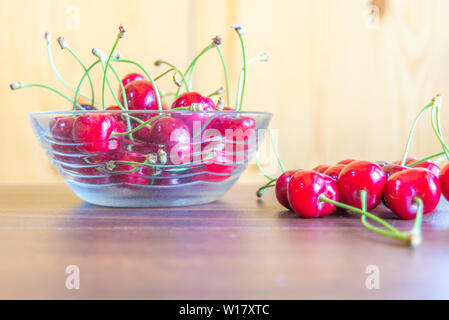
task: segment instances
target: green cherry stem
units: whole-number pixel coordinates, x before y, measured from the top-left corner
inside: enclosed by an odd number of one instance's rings
[[[81,110],[85,110],[82,107],[67,96],[59,91],[51,87],[45,85],[39,84],[24,84],[19,82],[15,82],[10,84],[10,88],[13,90],[18,90],[18,89],[34,87],[39,87],[47,89],[59,95],[68,101],[72,104],[77,108]]]
[[[75,110],[76,104],[76,102],[80,93],[80,89],[83,82],[87,75],[92,69],[94,67],[99,63],[101,62],[101,59],[98,59],[87,68],[82,77],[80,80],[80,81],[75,92],[75,96],[73,102],[73,110]]]
[[[220,88],[219,88],[215,91],[207,95],[207,97],[210,97],[208,98],[215,96],[220,95],[226,91],[226,89],[225,88],[221,86]]]
[[[159,90],[153,78],[142,65],[134,61],[125,59],[117,58],[113,58],[113,61],[117,62],[126,63],[132,64],[138,67],[146,76],[152,84],[153,87],[155,91],[157,104],[158,106],[158,110],[163,110],[162,107],[161,98]]]
[[[118,133],[114,133],[110,135],[112,136],[125,136],[129,134],[131,134],[139,130],[145,126],[147,126],[152,122],[162,117],[167,115],[169,113],[162,113],[149,119],[143,122],[138,126],[137,126],[131,130],[130,130],[126,132]],[[189,107],[181,107],[179,108],[174,108],[171,110],[189,110]]]
[[[193,60],[190,64],[186,71],[183,75],[184,78],[186,78],[189,72],[192,71],[196,63],[201,56],[211,49],[215,47],[215,44],[213,43],[211,44],[210,44],[201,51]],[[175,98],[176,99],[179,95],[181,88],[179,87],[176,93]],[[191,91],[191,82],[192,81],[188,82],[188,91]]]
[[[234,28],[238,35],[240,41],[242,52],[243,66],[242,71],[243,69],[243,79],[241,85],[241,89],[239,84],[237,95],[238,104],[236,104],[235,110],[241,111],[244,97],[246,84],[247,70],[247,64],[246,51],[244,39],[244,31],[241,25],[234,24],[230,27]]]
[[[256,160],[256,164],[259,170],[268,180],[271,180],[276,179],[272,177],[265,173],[265,172],[262,167],[260,163],[259,154],[258,150],[256,150],[256,157],[255,155]]]
[[[275,187],[276,186],[275,182],[277,181],[277,178],[274,178],[268,182],[263,186],[258,189],[256,193],[257,197],[261,198],[262,197],[264,193],[267,188]]]
[[[158,60],[154,62],[155,66],[166,65],[172,68],[169,71],[170,71],[174,70],[177,74],[181,76],[181,81],[185,86],[186,90],[188,90],[188,85],[183,74],[177,67],[170,63],[164,60],[158,59],[160,60]],[[168,73],[168,70],[167,72]]]
[[[275,154],[277,161],[282,172],[285,172],[286,170],[283,164],[278,152],[276,143],[275,142],[270,128],[267,129],[268,133],[271,143],[273,147],[273,151]]]
[[[421,242],[421,232],[423,216],[423,202],[421,198],[417,197],[413,200],[418,206],[417,214],[416,215],[414,224],[409,234],[410,239],[410,243],[412,246],[416,246],[420,244]]]
[[[219,36],[217,36],[212,39],[214,43],[220,58],[223,68],[224,75],[225,79],[226,99],[226,103],[228,107],[230,104],[230,93],[229,88],[230,90],[228,71],[223,53],[221,48],[222,40]]]
[[[247,66],[248,66],[253,63],[259,61],[261,62],[268,61],[269,55],[266,53],[264,53],[260,55],[251,59],[247,62]],[[239,75],[238,83],[237,88],[238,86],[238,92],[240,92],[242,85],[242,80],[244,73],[244,69],[242,68]],[[239,93],[237,93],[236,100],[236,109],[240,102],[240,98]]]
[[[168,74],[173,71],[175,70],[172,68],[171,68],[167,70],[154,78],[155,82],[156,81]],[[163,96],[162,91],[161,89],[161,96]]]
[[[378,234],[390,237],[397,238],[398,235],[402,240],[403,236],[403,235],[399,230],[395,229],[390,229],[389,225],[384,225],[392,231],[388,231],[374,226],[367,221],[367,216],[366,214],[362,214],[361,219],[362,224],[369,230]],[[366,213],[367,211],[367,193],[364,189],[360,191],[360,196],[362,207],[362,211]]]
[[[447,158],[446,157],[445,152],[439,152],[441,153],[434,154],[423,158],[417,161],[407,165],[409,166],[407,167],[413,167],[425,161],[433,159],[439,157],[438,159],[433,162],[437,163]],[[444,157],[441,157],[442,156]]]
[[[107,71],[111,60],[117,46],[119,42],[124,36],[126,32],[126,31],[121,24],[119,27],[119,32],[117,36],[116,40],[111,50],[105,65],[103,74],[102,93],[102,105],[104,111],[105,109],[105,88]]]
[[[66,82],[59,73],[54,62],[54,61],[51,49],[51,38],[50,34],[46,31],[45,36],[45,37],[47,45],[47,53],[50,65],[53,72],[59,81],[68,89],[74,93],[75,93],[75,89]],[[79,95],[85,99],[89,100],[92,98],[85,95],[81,94]],[[97,104],[99,104],[98,101]]]
[[[332,200],[328,198],[323,194],[319,195],[319,200],[325,202],[332,204],[338,207],[352,211],[360,214],[365,215],[369,218],[377,222],[392,231],[391,233],[385,230],[381,230],[384,235],[399,239],[408,242],[407,236],[402,233],[397,229],[392,226],[387,222],[380,218],[368,212],[352,206],[336,201]]]
[[[441,98],[442,97],[439,96],[435,97],[431,112],[431,124],[435,134],[437,137],[448,160],[449,160],[449,154],[448,147],[445,142],[443,138],[439,127],[438,126],[439,119],[437,119],[439,115],[440,114],[436,111],[438,110],[441,103]]]
[[[419,112],[414,121],[410,130],[406,145],[406,147],[404,151],[401,163],[401,166],[405,166],[405,164],[409,151],[414,132],[416,128],[419,121],[425,112],[427,110],[433,106],[434,102],[434,100],[433,100],[428,104]]]
[[[71,48],[68,44],[64,37],[59,37],[57,40],[62,50],[67,49],[72,56],[76,59],[83,69],[85,71],[87,70],[86,67],[82,61],[76,53]],[[93,107],[95,103],[94,92],[94,88],[92,80],[89,73],[87,73],[87,75],[89,82],[91,90],[91,104]]]

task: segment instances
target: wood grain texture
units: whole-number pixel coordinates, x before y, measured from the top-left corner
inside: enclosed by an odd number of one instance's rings
[[[424,242],[422,246],[414,250],[372,234],[361,226],[358,215],[340,213],[321,219],[307,220],[285,211],[276,203],[272,192],[268,190],[262,201],[253,197],[255,186],[236,186],[221,200],[207,205],[167,209],[120,209],[93,206],[80,201],[65,187],[43,187],[5,186],[0,189],[0,298],[74,298],[227,299],[278,299],[345,298],[369,299],[386,298],[449,298],[448,257],[449,232],[448,205],[445,201],[440,204],[439,210],[425,218],[423,228]],[[76,264],[80,269],[80,290],[65,289],[65,267]],[[380,290],[368,290],[365,285],[368,265],[377,265],[380,271]],[[412,221],[390,220],[397,228],[406,229],[411,227]],[[380,210],[379,214],[391,219],[386,213]]]
[[[159,72],[151,63],[162,56],[185,69],[189,60],[217,34],[223,35],[223,47],[230,69],[233,98],[241,62],[240,47],[230,23],[242,23],[247,30],[248,58],[264,52],[270,52],[270,62],[254,64],[249,68],[247,94],[245,101],[246,109],[274,112],[272,128],[279,130],[279,147],[286,165],[291,168],[310,168],[320,163],[334,163],[343,158],[351,157],[363,159],[397,159],[401,155],[410,125],[418,110],[439,91],[447,104],[449,76],[448,69],[449,31],[445,24],[449,17],[449,2],[444,0],[388,0],[376,2],[353,0],[300,0],[296,1],[254,0],[237,1],[205,0],[167,1],[132,0],[124,4],[104,0],[86,1],[17,0],[0,2],[0,18],[8,28],[0,45],[0,59],[3,63],[0,75],[1,116],[6,120],[0,128],[0,148],[5,156],[0,157],[0,180],[4,183],[52,183],[60,180],[37,145],[25,115],[32,111],[68,108],[65,103],[50,93],[36,88],[12,93],[6,85],[15,80],[40,82],[60,87],[48,65],[43,37],[45,31],[51,31],[55,37],[63,34],[84,60],[93,61],[90,50],[94,45],[107,52],[112,45],[117,25],[122,22],[129,29],[128,37],[120,44],[119,52],[140,61],[155,74]],[[217,53],[210,51],[198,66],[194,89],[208,94],[224,83]],[[421,156],[440,151],[427,117],[425,123],[419,126],[412,149],[413,154]],[[56,62],[65,78],[73,84],[80,76],[82,71],[68,54],[59,50],[56,43],[53,51]],[[366,15],[368,3],[382,3],[382,14],[373,27]],[[67,22],[72,16],[67,10],[73,4],[79,8],[80,29],[68,29]],[[449,123],[448,111],[442,111],[444,129]],[[255,180],[252,170],[242,181]],[[124,74],[132,69],[120,65],[120,72]],[[171,82],[167,78],[163,85],[167,90]],[[98,85],[98,73],[95,78]]]

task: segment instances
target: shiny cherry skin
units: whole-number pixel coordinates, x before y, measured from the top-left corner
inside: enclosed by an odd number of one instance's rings
[[[281,205],[290,210],[292,209],[288,201],[287,188],[289,182],[291,177],[295,174],[297,170],[288,170],[290,171],[286,171],[279,176],[276,182],[275,190],[275,194],[278,201]]]
[[[390,164],[388,161],[380,160],[379,161],[375,161],[375,163],[376,163],[381,167],[383,167]]]
[[[449,163],[445,165],[441,171],[439,178],[442,192],[444,196],[448,201],[449,199]]]
[[[319,165],[312,169],[312,170],[316,171],[320,173],[324,173],[329,167],[332,167],[329,165]]]
[[[131,82],[139,80],[145,80],[145,77],[140,74],[136,73],[132,73],[128,74],[121,80],[124,87]],[[121,92],[121,88],[119,86],[119,92]]]
[[[367,210],[374,209],[379,204],[382,199],[383,191],[386,179],[385,173],[379,165],[373,162],[365,161],[354,161],[343,168],[338,178],[338,185],[340,193],[340,200],[344,203],[361,209],[360,191],[364,190],[367,194]]]
[[[171,109],[182,107],[189,107],[193,104],[202,104],[203,111],[207,111],[212,112],[215,110],[215,105],[212,99],[208,97],[205,97],[200,94],[196,92],[186,92],[179,96],[172,104]],[[198,112],[187,113],[183,112],[184,113],[173,113],[172,116],[181,120],[184,121],[193,135],[197,135],[203,126],[209,119],[211,116],[210,114]],[[208,125],[205,129],[207,129],[211,127],[215,119],[215,117]]]
[[[400,164],[388,164],[390,165],[383,166],[382,169],[384,172],[387,180],[391,175],[392,175],[397,172],[399,172],[407,169],[407,167],[399,165]]]
[[[215,121],[210,129],[206,130],[203,134],[202,140],[204,144],[203,148],[207,148],[210,140],[220,140],[225,143],[223,150],[224,154],[223,158],[227,158],[231,162],[240,162],[245,161],[248,157],[248,150],[255,148],[256,141],[254,134],[256,122],[254,118],[241,115],[237,116],[233,114],[228,115],[226,112],[222,112],[217,116]]]
[[[79,152],[75,145],[72,134],[73,126],[74,122],[76,118],[72,116],[68,116],[66,117],[57,117],[52,120],[50,124],[50,132],[54,143],[52,143],[52,150],[54,150],[53,157],[61,162],[81,164],[85,162],[77,155]]]
[[[151,167],[143,165],[139,166],[137,171],[131,172],[136,167],[130,164],[122,163],[118,162],[115,167],[113,171],[130,171],[126,173],[117,173],[116,177],[115,177],[118,182],[123,182],[132,184],[145,185],[150,183],[150,177],[153,171]],[[122,161],[138,162],[141,163],[145,161],[145,155],[140,153],[132,152],[126,150],[122,150],[119,155],[117,160]]]
[[[353,159],[344,159],[346,160],[342,160],[337,163],[338,164],[342,164],[344,165],[349,164],[357,160]]]
[[[131,110],[157,110],[158,108],[155,91],[150,81],[144,80],[137,80],[129,83],[125,86],[125,92],[127,97],[128,109]],[[123,97],[121,91],[119,94],[119,100],[122,105],[124,105]]]
[[[427,169],[433,173],[436,177],[439,177],[441,172],[441,168],[435,163],[432,161],[426,160],[428,161],[424,161],[412,167],[415,168],[423,168]]]
[[[415,157],[408,157],[407,159],[406,157],[405,166],[407,166],[419,160]],[[399,160],[394,162],[393,163],[393,164],[397,164],[400,165],[402,161],[403,160]]]
[[[339,164],[330,167],[323,172],[324,174],[329,176],[330,177],[334,180],[337,181],[340,173],[346,165],[347,164]]]
[[[320,201],[319,198],[322,193],[328,198],[335,201],[338,201],[339,195],[337,184],[334,180],[327,176],[312,170],[299,170],[290,179],[287,188],[288,201],[291,207],[296,213],[302,217],[307,218],[323,217],[332,213],[335,209],[335,205]]]
[[[165,116],[152,122],[151,129],[149,129],[148,139],[148,143],[166,152],[167,158],[167,164],[174,164],[174,165],[187,163],[191,161],[192,146],[191,139],[191,134],[187,126],[181,120],[173,118],[169,116]]]
[[[389,178],[386,184],[384,194],[385,200],[392,211],[398,216],[403,219],[414,219],[418,209],[418,205],[414,201],[417,197],[421,199],[423,203],[423,214],[429,213],[435,209],[440,199],[441,193],[440,183],[437,177],[427,169],[421,168],[411,168],[394,174]]]
[[[75,121],[76,117],[68,116],[66,117],[57,117],[53,119],[50,125],[50,131],[52,135],[53,138],[58,141],[62,141],[73,142],[73,137],[72,133],[73,125]]]
[[[77,117],[73,125],[72,133],[75,142],[80,143],[77,147],[81,152],[94,153],[118,150],[120,147],[120,137],[115,137],[111,138],[111,133],[121,133],[122,129],[118,120],[113,116],[102,114],[93,114],[89,115],[84,115]]]

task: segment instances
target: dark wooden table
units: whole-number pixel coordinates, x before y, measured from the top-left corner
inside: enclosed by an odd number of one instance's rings
[[[424,219],[424,244],[415,250],[405,247],[395,241],[385,240],[363,228],[357,215],[340,213],[323,219],[309,220],[298,218],[292,213],[283,210],[274,200],[273,191],[268,191],[262,200],[257,200],[254,194],[256,186],[235,186],[222,200],[207,205],[168,209],[122,209],[99,207],[83,203],[65,186],[38,186],[34,187],[6,186],[0,187],[0,298],[139,298],[162,299],[226,299],[231,298],[274,299],[335,298],[449,298],[449,212],[447,202],[441,203],[439,211]],[[80,272],[80,290],[68,290],[65,286],[67,265],[78,265]],[[379,289],[368,289],[366,284],[370,264],[379,270]],[[392,220],[396,227],[409,228],[412,222]]]

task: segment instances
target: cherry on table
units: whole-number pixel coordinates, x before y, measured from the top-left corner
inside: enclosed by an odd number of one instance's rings
[[[338,178],[338,185],[340,193],[340,198],[342,202],[355,207],[361,208],[361,204],[360,191],[366,191],[367,195],[366,199],[367,209],[368,210],[374,209],[381,201],[386,178],[385,174],[380,166],[374,162],[364,161],[354,161],[344,167]]]
[[[397,172],[399,172],[407,169],[407,167],[399,165],[400,164],[389,164],[384,166],[383,165],[382,169],[384,172],[387,180],[391,175],[392,175]]]
[[[438,204],[441,194],[440,182],[436,176],[428,170],[423,168],[411,168],[393,174],[388,180],[385,187],[384,196],[387,203],[391,210],[398,216],[403,219],[414,219],[418,209],[418,205],[415,201],[416,198],[420,198],[423,203],[423,214],[426,214],[434,210]]]
[[[442,192],[444,196],[448,201],[449,199],[449,163],[445,165],[441,171],[439,178]]]
[[[290,210],[292,209],[288,201],[287,188],[289,182],[291,178],[296,172],[298,170],[288,170],[290,171],[286,171],[279,176],[276,182],[275,190],[275,194],[278,201],[278,202],[286,208]]]
[[[330,167],[332,166],[328,165],[320,164],[322,165],[319,165],[312,169],[313,170],[320,173],[323,173]]]
[[[407,157],[405,162],[405,166],[409,166],[408,165],[413,163],[419,160],[415,157]],[[394,162],[391,164],[396,164],[400,165],[402,161],[403,160],[399,160]]]
[[[341,164],[337,165],[331,166],[324,171],[323,174],[327,175],[336,181],[338,180],[338,177],[340,173],[346,165],[344,164]]]
[[[344,159],[346,160],[342,160],[337,163],[337,165],[341,164],[344,165],[349,164],[357,160],[353,159]]]
[[[440,175],[441,169],[437,164],[432,161],[428,160],[427,160],[413,166],[413,168],[423,168],[427,169],[433,173],[436,177],[439,177]]]
[[[288,201],[291,207],[296,213],[302,217],[309,218],[322,217],[330,214],[336,209],[335,205],[326,202],[320,201],[319,197],[323,195],[334,201],[338,201],[339,195],[337,184],[334,180],[327,176],[313,170],[306,170],[302,171],[298,171],[291,177],[287,187]]]

